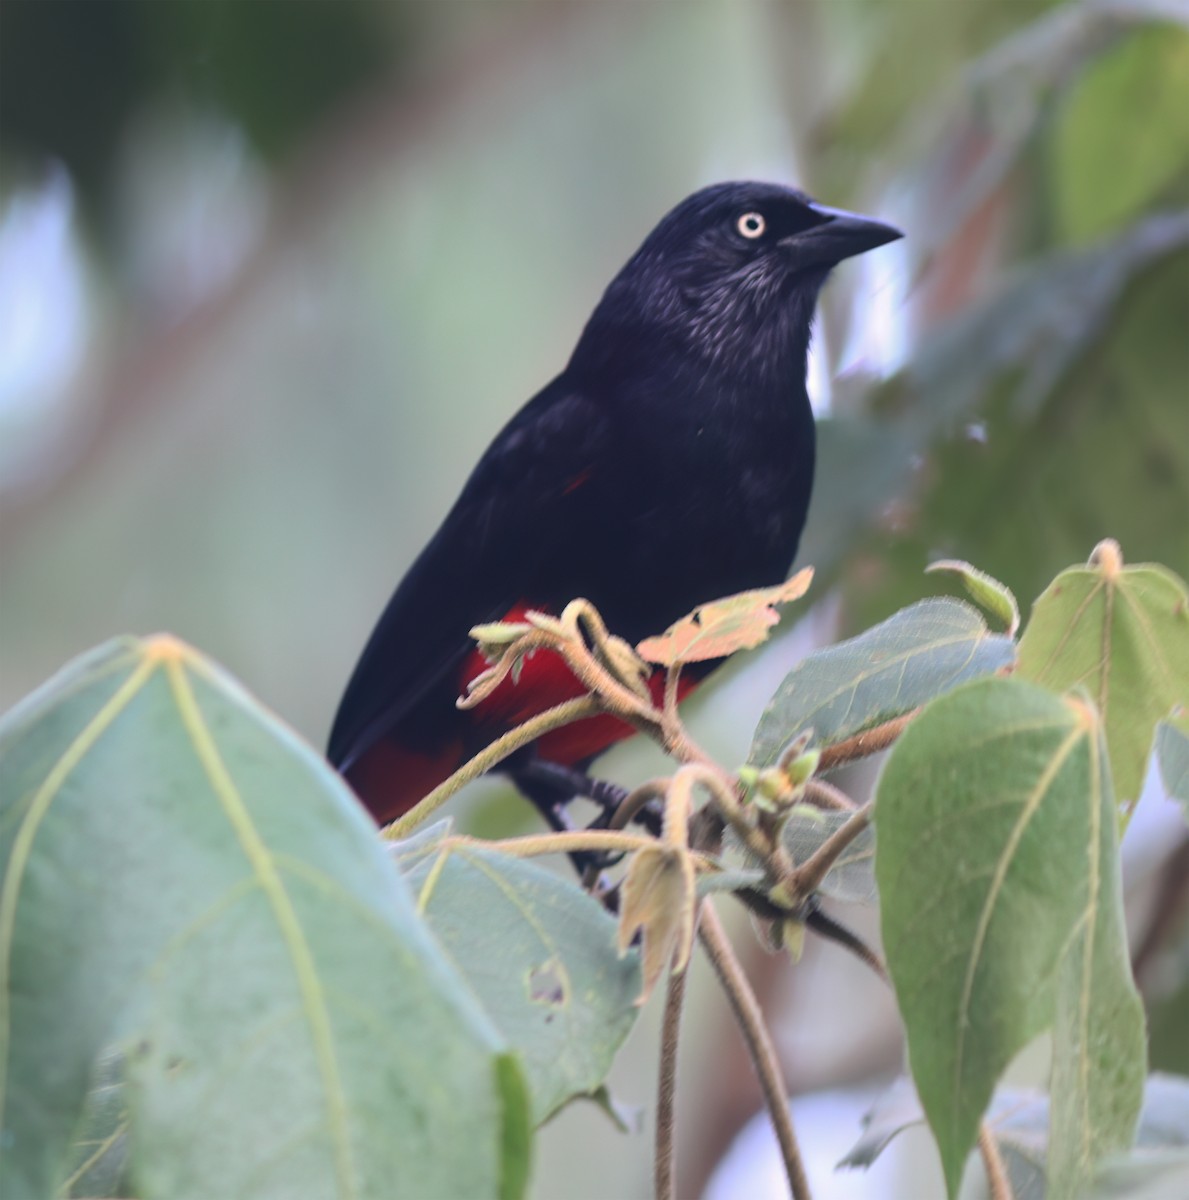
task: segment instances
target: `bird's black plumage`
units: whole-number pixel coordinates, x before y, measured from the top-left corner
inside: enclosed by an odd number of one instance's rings
[[[379,747],[436,759],[441,777],[501,730],[499,719],[455,709],[472,625],[500,618],[519,603],[552,612],[579,595],[597,605],[613,631],[633,641],[663,628],[702,601],[783,579],[794,557],[809,503],[814,467],[814,425],[804,382],[812,316],[820,288],[834,264],[901,236],[889,226],[818,205],[800,192],[767,183],[725,183],[698,191],[665,216],[605,291],[564,370],[513,417],[482,456],[441,527],[405,575],[371,635],[340,704],[330,739],[329,760],[350,777],[377,818],[389,819],[420,798],[398,779],[362,769]]]

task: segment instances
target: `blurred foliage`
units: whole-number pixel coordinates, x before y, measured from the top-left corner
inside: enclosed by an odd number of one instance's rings
[[[0,48],[0,148],[2,152],[61,159],[93,199],[105,184],[128,123],[146,104],[181,92],[189,102],[224,114],[241,127],[261,154],[275,158],[291,151],[326,112],[400,53],[406,4],[376,4],[361,0],[303,0],[299,3],[244,3],[226,0],[5,0]]]
[[[950,118],[935,149],[913,165],[929,181],[920,202],[939,218],[923,249],[948,292],[937,305],[926,268],[919,300],[926,311],[921,340],[904,372],[874,393],[871,406],[891,422],[865,444],[867,506],[860,523],[882,508],[886,521],[868,532],[851,573],[858,625],[919,595],[919,570],[932,557],[959,553],[1010,584],[1025,599],[1035,596],[1053,566],[1107,534],[1123,540],[1134,560],[1162,559],[1184,574],[1189,564],[1185,514],[1189,509],[1189,289],[1186,285],[1189,241],[1189,150],[1184,113],[1189,112],[1189,36],[1169,24],[1128,26],[1172,5],[1125,3],[1072,5],[999,47],[968,71],[979,104]],[[988,239],[986,214],[997,210],[1009,233],[991,232],[1001,263],[978,272],[978,239]],[[956,144],[973,143],[974,168],[951,180],[950,204],[942,191]],[[1003,118],[1025,70],[1039,103],[1023,117]],[[966,277],[945,281],[945,256],[956,257]],[[894,464],[874,463],[891,445]]]

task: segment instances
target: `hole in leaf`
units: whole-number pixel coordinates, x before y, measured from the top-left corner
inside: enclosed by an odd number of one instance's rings
[[[554,957],[531,970],[528,977],[529,997],[532,1002],[561,1008],[567,1001],[567,984],[564,966]]]

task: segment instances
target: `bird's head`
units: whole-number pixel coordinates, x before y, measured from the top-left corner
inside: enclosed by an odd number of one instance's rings
[[[902,237],[901,230],[866,217],[821,205],[800,191],[768,183],[736,182],[712,185],[689,196],[664,217],[609,286],[582,340],[599,340],[602,327],[634,328],[647,337],[661,336],[699,357],[731,363],[765,356],[771,360],[805,352],[816,297],[830,270],[843,260]]]

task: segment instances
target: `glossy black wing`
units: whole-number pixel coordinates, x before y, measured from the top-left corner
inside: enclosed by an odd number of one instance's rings
[[[598,477],[599,463],[607,461],[612,431],[608,415],[600,406],[567,386],[563,375],[538,394],[503,429],[479,461],[445,521],[403,578],[375,627],[348,684],[333,725],[327,754],[332,764],[343,771],[433,692],[454,686],[462,661],[474,646],[467,633],[474,624],[501,618],[519,600],[548,604],[569,595],[566,589],[580,576],[586,534],[596,528],[604,485]]]

